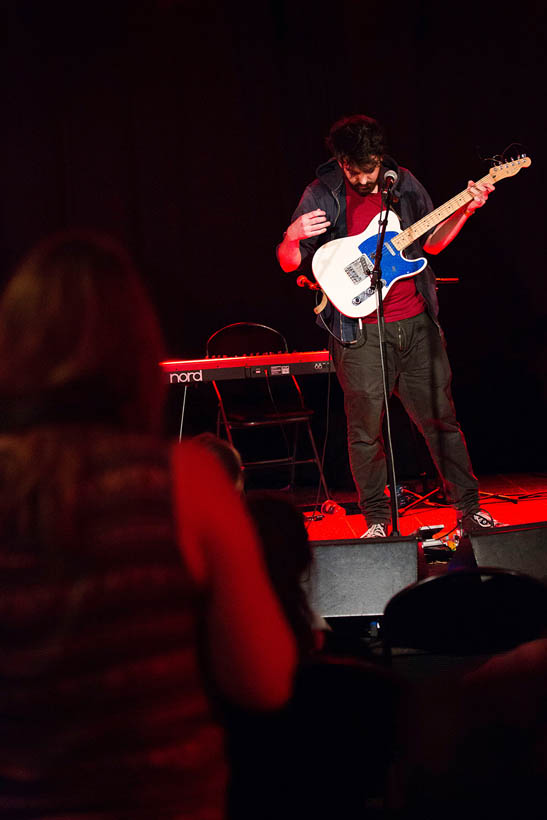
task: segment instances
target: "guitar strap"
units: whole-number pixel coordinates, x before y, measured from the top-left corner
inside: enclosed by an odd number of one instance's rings
[[[318,315],[323,311],[328,303],[328,299],[325,293],[321,289],[322,297],[322,298],[320,302],[313,309],[315,314]]]

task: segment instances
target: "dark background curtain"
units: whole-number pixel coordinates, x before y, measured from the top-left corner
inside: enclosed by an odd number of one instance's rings
[[[455,400],[477,472],[544,469],[547,362],[543,206],[545,166],[542,154],[545,117],[542,84],[546,67],[544,4],[531,2],[504,9],[477,3],[446,4],[444,12],[434,0],[410,3],[324,2],[189,0],[43,2],[39,0],[9,0],[3,3],[0,251],[4,278],[24,251],[44,234],[70,225],[101,228],[122,239],[134,254],[159,311],[173,359],[201,356],[208,335],[223,324],[243,320],[261,321],[283,330],[292,349],[309,350],[326,346],[327,338],[314,323],[312,297],[278,269],[273,251],[305,186],[328,155],[323,143],[330,124],[345,113],[364,112],[379,119],[385,127],[390,153],[424,183],[437,206],[489,171],[490,158],[514,143],[507,156],[528,152],[534,165],[500,184],[483,211],[474,216],[457,240],[432,262],[438,276],[461,278],[458,284],[439,286],[442,315],[454,374]],[[330,447],[331,480],[346,470],[342,402],[337,384],[332,396]],[[324,427],[326,379],[310,376],[304,385]],[[205,406],[212,400],[206,387],[192,400]]]

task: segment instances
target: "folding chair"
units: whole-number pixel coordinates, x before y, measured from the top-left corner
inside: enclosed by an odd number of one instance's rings
[[[244,469],[258,469],[272,467],[289,467],[290,473],[289,487],[294,488],[296,466],[309,463],[316,464],[325,498],[329,496],[322,465],[311,426],[311,421],[314,411],[305,405],[301,389],[294,375],[280,375],[234,381],[212,382],[218,401],[217,430],[219,436],[223,426],[227,439],[235,446],[232,432],[276,427],[280,429],[287,453],[284,457],[249,460],[242,456]],[[238,322],[219,329],[208,338],[206,346],[206,356],[231,356],[288,352],[287,340],[280,332],[268,326],[256,323]],[[298,434],[302,425],[306,429],[313,457],[298,458]],[[292,440],[289,441],[288,428],[292,428]]]

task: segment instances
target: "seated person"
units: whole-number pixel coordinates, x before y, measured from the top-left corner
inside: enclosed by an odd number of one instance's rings
[[[234,486],[237,492],[242,493],[244,489],[245,482],[244,473],[241,456],[238,450],[226,440],[221,438],[210,432],[204,432],[193,437],[194,441],[209,450],[222,464]]]
[[[269,575],[297,641],[300,661],[295,680],[294,693],[286,708],[266,715],[239,709],[227,709],[225,714],[228,730],[228,747],[231,764],[230,797],[230,817],[236,820],[249,817],[260,808],[261,820],[324,818],[360,816],[365,811],[367,797],[382,795],[395,735],[395,722],[402,686],[390,671],[355,656],[356,645],[325,644],[324,634],[332,635],[325,621],[312,611],[302,584],[311,571],[313,553],[302,514],[291,502],[280,494],[253,492],[247,495],[247,504],[260,539]],[[324,767],[325,778],[316,777]]]

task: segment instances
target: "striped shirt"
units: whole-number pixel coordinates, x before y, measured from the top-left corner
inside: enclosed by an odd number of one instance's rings
[[[0,531],[0,819],[16,820],[84,818],[90,820],[185,818],[216,820],[222,816],[225,779],[221,730],[213,720],[199,661],[204,601],[190,580],[175,540],[167,446],[154,439],[83,428],[77,447],[58,441],[59,472],[73,470],[74,480],[67,485],[75,501],[51,507],[58,537],[52,541],[39,535],[22,537],[13,517]],[[52,503],[58,478],[56,467],[26,506]]]

